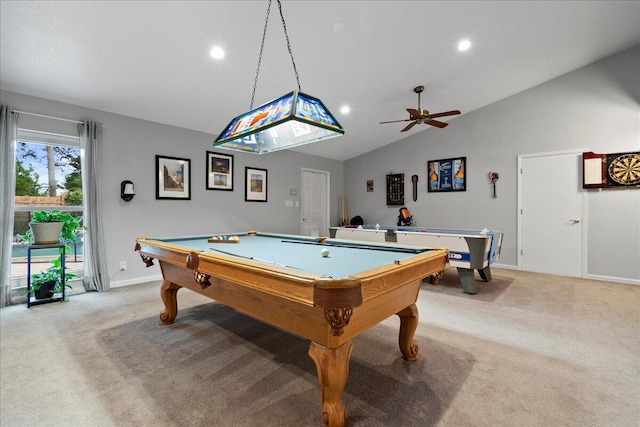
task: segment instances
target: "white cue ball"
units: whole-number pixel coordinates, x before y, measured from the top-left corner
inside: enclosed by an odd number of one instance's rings
[[[328,257],[329,255],[329,250],[325,248],[323,248],[320,252],[323,258],[324,257]]]

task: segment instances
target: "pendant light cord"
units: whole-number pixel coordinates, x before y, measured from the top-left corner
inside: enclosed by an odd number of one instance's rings
[[[258,61],[251,101],[250,110],[253,109],[255,94],[259,77],[259,73],[262,57],[267,30],[272,0],[269,0],[268,5],[265,22],[261,44]],[[287,31],[286,23],[283,15],[281,1],[277,0],[279,10],[287,44],[287,48],[290,55],[299,91],[301,90],[301,87],[298,74],[291,47]]]

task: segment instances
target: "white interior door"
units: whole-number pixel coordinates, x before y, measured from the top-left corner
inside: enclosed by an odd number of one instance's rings
[[[329,236],[329,172],[307,169],[302,169],[302,190],[301,199],[302,207],[301,211],[302,219],[301,234],[309,236]]]
[[[552,153],[519,157],[520,174],[519,203],[519,244],[518,263],[521,270],[576,277],[582,277],[583,260],[586,255],[582,237],[585,227],[583,213],[587,211],[584,206],[584,191],[581,186],[581,153]]]

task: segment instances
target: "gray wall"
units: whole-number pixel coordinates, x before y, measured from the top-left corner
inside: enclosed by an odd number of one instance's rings
[[[253,230],[299,234],[301,226],[300,208],[285,208],[285,200],[300,201],[301,189],[301,167],[327,171],[330,175],[331,202],[337,203],[343,188],[343,162],[289,151],[278,152],[260,156],[212,148],[213,136],[198,132],[10,92],[1,91],[0,102],[19,110],[76,120],[94,120],[104,124],[102,146],[104,218],[107,261],[112,285],[135,283],[159,274],[159,268],[146,269],[134,249],[136,237],[165,237]],[[191,200],[155,200],[155,158],[156,154],[191,159],[192,176]],[[221,152],[234,155],[234,192],[205,190],[205,151]],[[268,203],[244,202],[244,181],[245,166],[268,169]],[[22,115],[18,126],[77,135],[76,125]],[[120,199],[120,182],[127,178],[135,183],[136,197],[128,204]],[[331,208],[330,224],[338,222],[338,209]],[[121,260],[127,261],[127,271],[118,271]],[[297,197],[289,195],[289,188],[299,189]]]
[[[9,92],[0,92],[0,102],[29,112],[81,120],[97,120],[105,125],[103,136],[105,223],[105,240],[110,277],[114,285],[134,283],[159,274],[157,268],[146,270],[133,250],[135,237],[192,235],[259,228],[265,231],[300,233],[300,209],[285,207],[285,200],[295,200],[301,196],[289,196],[289,188],[301,188],[301,167],[330,171],[331,177],[331,224],[338,224],[338,197],[343,192],[348,195],[350,216],[361,214],[368,223],[395,224],[398,213],[397,207],[386,207],[384,176],[390,172],[405,173],[407,204],[418,225],[449,228],[496,229],[505,233],[500,265],[515,268],[517,261],[517,155],[579,149],[608,153],[640,149],[640,46],[562,76],[526,91],[457,118],[444,130],[428,128],[407,138],[344,163],[288,151],[261,156],[228,152],[235,155],[235,190],[231,192],[205,191],[205,151],[212,151],[212,135]],[[591,277],[639,283],[640,276],[640,190],[588,191],[588,272]],[[155,154],[188,158],[192,160],[192,201],[155,200]],[[467,156],[467,192],[429,194],[426,189],[426,161],[457,156]],[[266,168],[269,172],[269,203],[244,203],[244,166]],[[76,131],[74,125],[22,116],[22,127],[45,128],[63,133]],[[119,198],[120,181],[130,179],[135,183],[137,196],[127,204]],[[487,175],[489,171],[499,171],[498,198],[492,200]],[[412,202],[410,180],[412,174],[420,175],[418,202]],[[365,182],[371,178],[375,183],[375,191],[367,194]],[[128,271],[119,272],[119,260],[128,261]]]
[[[505,232],[500,265],[515,268],[517,263],[517,155],[580,149],[603,153],[640,150],[640,45],[490,105],[455,118],[446,129],[427,128],[400,141],[345,162],[345,192],[348,196],[350,215],[362,214],[366,223],[396,224],[398,207],[386,206],[385,177],[390,172],[405,173],[405,196],[406,205],[420,226],[478,229],[487,228]],[[588,192],[588,274],[595,278],[600,277],[640,284],[640,189],[620,190],[593,190]],[[426,188],[427,178],[427,160],[467,156],[467,191],[459,193],[428,193]],[[497,184],[498,198],[490,197],[489,171],[499,172],[500,178]],[[419,193],[417,203],[411,199],[411,177],[414,173],[419,175]],[[366,193],[366,181],[373,179],[375,192]],[[457,107],[452,99],[451,108]]]

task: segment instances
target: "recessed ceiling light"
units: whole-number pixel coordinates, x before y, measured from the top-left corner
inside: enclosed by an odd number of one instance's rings
[[[343,114],[348,114],[350,111],[350,107],[346,105],[345,105],[340,108],[340,112]]]
[[[469,49],[471,46],[471,42],[467,39],[463,39],[465,40],[461,40],[458,45],[458,50],[461,51],[465,51]]]
[[[222,59],[225,55],[223,49],[217,46],[215,46],[209,52],[211,57],[215,59]]]

